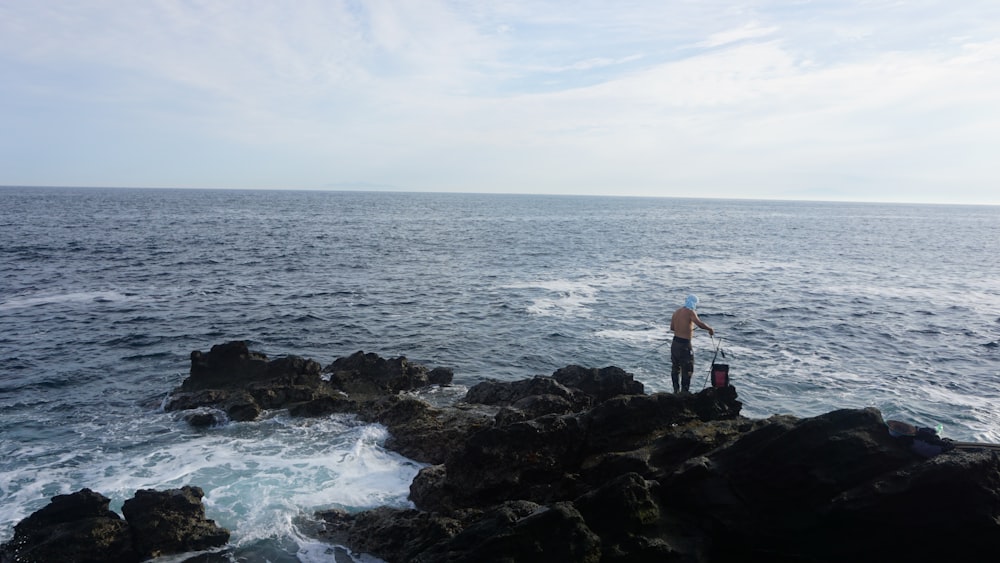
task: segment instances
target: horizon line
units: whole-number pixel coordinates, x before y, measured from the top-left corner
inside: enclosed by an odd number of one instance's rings
[[[882,204],[915,205],[971,206],[1000,207],[1000,202],[959,202],[896,200],[871,200],[811,198],[765,197],[667,195],[592,193],[526,192],[472,191],[406,189],[393,186],[375,187],[370,185],[366,188],[360,185],[356,187],[316,187],[312,188],[294,187],[281,188],[267,187],[144,186],[57,185],[48,185],[0,184],[0,189],[69,189],[96,190],[100,189],[145,190],[237,191],[320,192],[422,194],[488,195],[571,197],[581,197],[669,199],[736,201],[827,203]]]

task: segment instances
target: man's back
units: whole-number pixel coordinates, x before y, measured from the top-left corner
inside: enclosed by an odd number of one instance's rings
[[[671,319],[671,329],[676,337],[691,339],[693,335],[693,329],[697,315],[694,311],[686,307],[681,307],[674,312]]]

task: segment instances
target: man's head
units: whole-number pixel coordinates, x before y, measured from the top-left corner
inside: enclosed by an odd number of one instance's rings
[[[692,294],[687,297],[684,306],[691,310],[696,310],[698,303],[698,297]]]

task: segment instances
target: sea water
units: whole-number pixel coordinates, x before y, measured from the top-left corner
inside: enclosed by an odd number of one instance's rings
[[[257,421],[196,430],[162,408],[166,395],[188,375],[191,352],[237,338],[273,358],[294,354],[327,363],[360,350],[455,370],[454,386],[428,390],[427,399],[446,405],[483,379],[515,380],[573,365],[622,367],[653,392],[669,390],[669,316],[690,292],[700,295],[700,316],[716,329],[719,340],[697,331],[695,390],[706,384],[711,360],[727,363],[747,416],[759,418],[782,412],[806,418],[839,408],[877,407],[887,417],[942,428],[945,436],[964,441],[1000,442],[1000,211],[999,207],[513,195],[204,190],[0,188],[0,542],[10,538],[15,524],[57,495],[88,487],[111,498],[114,511],[138,489],[197,485],[204,490],[207,515],[232,531],[233,558],[250,561],[326,561],[335,548],[309,538],[318,509],[362,510],[381,505],[408,507],[408,486],[422,465],[383,448],[387,430],[344,415],[299,420],[282,411],[267,412]]]

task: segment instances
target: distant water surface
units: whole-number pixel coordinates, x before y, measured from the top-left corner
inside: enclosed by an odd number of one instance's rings
[[[14,523],[46,504],[51,496],[89,487],[112,498],[114,510],[137,489],[201,485],[209,516],[232,530],[236,556],[282,561],[328,561],[331,547],[305,538],[313,510],[334,507],[359,510],[383,504],[406,506],[409,483],[422,466],[384,449],[385,429],[343,416],[300,421],[277,411],[256,422],[195,431],[161,408],[164,397],[187,376],[190,352],[238,338],[272,357],[296,353],[326,363],[359,350],[455,369],[455,387],[435,391],[435,400],[451,401],[483,378],[518,379],[572,365],[623,367],[653,392],[669,390],[669,314],[692,292],[701,296],[700,315],[717,330],[746,415],[758,418],[781,412],[807,417],[840,408],[878,407],[886,417],[944,427],[944,435],[964,441],[1000,441],[1000,207],[467,194],[0,188],[0,542],[10,538]],[[706,333],[696,334],[696,389],[704,385],[715,348]]]

